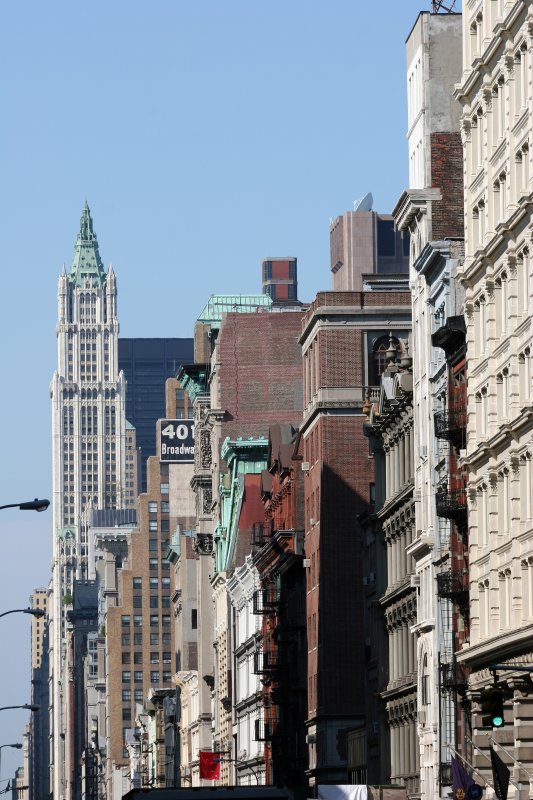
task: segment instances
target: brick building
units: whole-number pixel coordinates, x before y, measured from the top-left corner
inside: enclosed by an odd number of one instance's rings
[[[275,304],[294,303],[298,300],[297,265],[297,259],[293,257],[284,258],[276,257],[270,257],[263,260],[262,265],[262,291],[271,298]]]
[[[396,291],[320,292],[303,318],[300,339],[303,352],[304,384],[304,411],[301,430],[305,468],[305,553],[311,564],[307,574],[308,697],[307,732],[310,783],[344,783],[347,779],[347,760],[346,745],[348,730],[367,726],[365,696],[368,689],[365,670],[365,636],[361,618],[364,608],[363,585],[363,558],[365,542],[357,517],[367,511],[373,495],[374,468],[363,429],[365,400],[377,397],[379,376],[385,365],[383,343],[389,341],[389,335],[406,338],[410,328],[410,295],[404,280]]]
[[[307,751],[305,740],[305,721],[307,709],[307,653],[305,599],[306,576],[303,545],[304,474],[302,470],[301,439],[292,425],[275,425],[270,428],[267,467],[262,475],[261,492],[264,505],[264,522],[255,528],[253,562],[259,574],[260,585],[254,595],[253,610],[261,618],[261,647],[256,657],[257,671],[262,677],[262,700],[263,710],[258,732],[264,741],[265,779],[266,784],[301,786],[306,785]]]
[[[167,556],[170,546],[171,535],[179,525],[183,529],[191,527],[194,510],[190,481],[193,470],[193,464],[162,463],[158,456],[147,459],[147,492],[138,497],[138,524],[129,537],[127,559],[119,573],[118,603],[107,610],[106,626],[108,721],[108,747],[109,775],[128,772],[130,756],[126,744],[129,733],[137,728],[138,712],[151,690],[173,687],[172,679],[176,669],[175,627],[173,623],[171,607],[171,566]],[[175,413],[180,403],[187,418],[189,398],[180,399],[179,384],[174,380],[174,391],[166,390],[172,404],[167,410]],[[114,785],[119,785],[115,776]]]
[[[223,444],[228,437],[234,442],[267,436],[269,424],[289,422],[297,426],[301,418],[302,402],[301,352],[298,341],[303,311],[269,311],[270,298],[262,295],[260,304],[255,297],[238,296],[239,304],[231,311],[227,296],[211,298],[198,323],[195,332],[196,354],[208,358],[207,363],[184,366],[177,376],[189,393],[194,406],[196,459],[193,486],[197,495],[196,537],[198,593],[198,612],[202,622],[198,638],[198,732],[196,751],[191,752],[192,762],[183,768],[190,769],[193,782],[198,781],[198,749],[206,750],[213,747],[212,725],[213,702],[219,703],[215,712],[218,731],[227,730],[232,721],[232,709],[221,702],[227,695],[227,672],[222,665],[219,649],[215,666],[213,646],[215,619],[213,601],[214,575],[212,558],[214,535],[222,536],[224,514],[220,492],[228,468],[222,457]],[[226,562],[217,561],[217,570],[227,573],[232,559]],[[224,631],[217,626],[217,642],[225,639]],[[216,603],[225,602],[220,595]],[[217,679],[225,683],[217,686]]]

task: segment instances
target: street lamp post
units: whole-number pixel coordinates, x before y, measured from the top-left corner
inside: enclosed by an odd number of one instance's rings
[[[13,613],[22,613],[29,614],[37,618],[41,618],[46,616],[46,612],[42,609],[36,608],[31,608],[30,607],[23,609],[14,609],[0,613],[0,618]]]
[[[17,749],[21,749],[23,745],[20,743],[12,743],[8,744],[0,745],[0,780],[1,778],[1,752],[4,747],[9,747]]]
[[[20,503],[6,504],[0,506],[0,510],[11,508],[17,508],[17,507],[21,510],[33,510],[39,512],[45,511],[48,507],[50,503],[50,501],[46,499],[39,499],[35,498],[33,501],[29,501]]]
[[[40,707],[36,705],[32,704],[23,704],[21,705],[15,705],[0,707],[0,711],[8,710],[13,709],[18,709],[29,710],[33,712],[39,711]]]

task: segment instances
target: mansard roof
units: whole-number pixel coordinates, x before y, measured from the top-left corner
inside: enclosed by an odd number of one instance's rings
[[[88,280],[91,286],[101,286],[105,280],[105,270],[99,252],[97,237],[93,227],[93,223],[89,207],[86,200],[80,221],[80,230],[77,236],[73,260],[68,278],[70,283],[79,286],[85,286]]]

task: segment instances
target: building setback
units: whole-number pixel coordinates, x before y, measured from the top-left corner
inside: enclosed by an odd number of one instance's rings
[[[391,215],[379,214],[371,209],[372,196],[367,194],[368,201],[354,204],[355,210],[344,213],[333,220],[330,226],[330,257],[333,291],[363,290],[365,274],[381,275],[385,278],[395,273],[399,274],[408,273],[409,236],[397,230]]]

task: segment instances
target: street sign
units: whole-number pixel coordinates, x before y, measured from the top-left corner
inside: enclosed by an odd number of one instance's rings
[[[194,420],[190,419],[178,419],[170,420],[166,419],[161,421],[160,438],[160,461],[167,463],[194,463]]]

